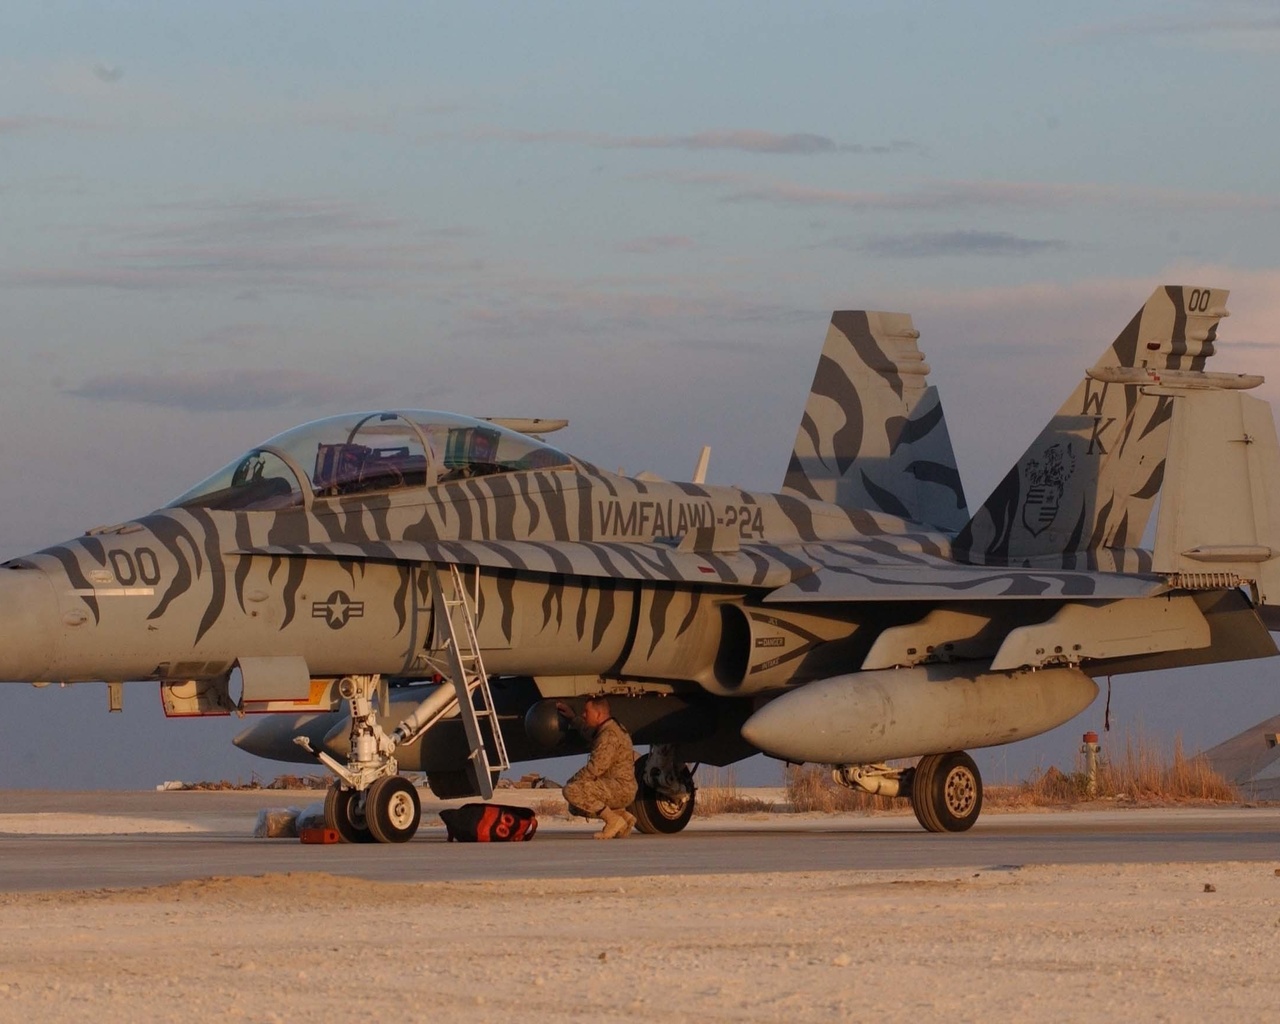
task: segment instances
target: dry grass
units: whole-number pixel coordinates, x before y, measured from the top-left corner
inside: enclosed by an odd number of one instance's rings
[[[1130,802],[1150,805],[1195,802],[1240,802],[1239,791],[1211,767],[1202,754],[1186,756],[1180,737],[1176,738],[1170,758],[1155,741],[1128,733],[1113,751],[1105,746],[1098,758],[1096,795],[1090,796],[1082,756],[1074,771],[1066,773],[1053,766],[1018,784],[984,786],[984,806],[993,809],[1069,806],[1097,800]],[[906,798],[886,798],[843,787],[832,781],[829,765],[787,766],[785,777],[788,801],[795,812],[846,813],[874,813],[907,808]]]
[[[1099,766],[1098,791],[1100,795],[1123,796],[1136,801],[1153,802],[1175,802],[1193,800],[1231,802],[1240,801],[1240,795],[1235,786],[1213,770],[1202,754],[1185,757],[1181,736],[1176,737],[1171,761],[1165,759],[1157,746],[1141,737],[1136,739],[1126,734],[1123,757],[1107,757]]]
[[[983,795],[985,807],[1010,809],[1069,805],[1088,801],[1087,780],[1083,770],[1065,774],[1055,766],[1051,766],[1046,770],[1033,772],[1031,777],[1018,783],[1003,785],[985,785]]]
[[[539,817],[558,817],[567,818],[571,817],[566,801],[561,798],[550,798],[536,801],[529,805],[531,810]]]
[[[1126,733],[1122,750],[1111,751],[1105,747],[1098,757],[1096,796],[1090,796],[1082,756],[1074,772],[1064,773],[1054,766],[1015,786],[987,787],[984,797],[991,806],[1057,806],[1084,803],[1093,799],[1130,801],[1147,804],[1160,804],[1201,801],[1216,802],[1238,802],[1241,798],[1238,790],[1227,780],[1213,770],[1202,754],[1186,757],[1180,735],[1175,739],[1171,758],[1167,757],[1158,744],[1143,736]]]
[[[703,769],[699,774],[694,812],[695,816],[703,817],[722,814],[768,813],[775,809],[773,804],[760,798],[744,796],[738,790],[735,771],[731,768],[726,769],[722,778],[720,769]]]
[[[872,813],[907,807],[905,798],[888,798],[841,786],[832,779],[830,766],[814,765],[788,765],[785,770],[786,793],[792,810],[797,813],[814,811],[826,813],[853,812]]]

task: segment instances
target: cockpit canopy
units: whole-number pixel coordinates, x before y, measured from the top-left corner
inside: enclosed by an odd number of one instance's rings
[[[425,411],[391,411],[344,415],[318,420],[275,436],[175,500],[169,507],[194,507],[229,510],[273,510],[306,504],[307,496],[324,497],[384,491],[524,470],[565,468],[573,465],[569,456],[537,439],[488,421],[450,414]]]

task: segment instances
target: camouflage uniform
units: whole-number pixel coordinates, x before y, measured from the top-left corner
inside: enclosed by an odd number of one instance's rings
[[[636,798],[637,790],[634,766],[635,755],[628,732],[616,720],[609,718],[598,727],[593,738],[590,760],[563,786],[563,794],[572,811],[586,817],[598,817],[604,808],[620,809],[626,807]]]

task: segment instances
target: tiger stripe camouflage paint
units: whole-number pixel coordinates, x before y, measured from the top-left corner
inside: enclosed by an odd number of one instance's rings
[[[1019,565],[1140,572],[1151,570],[1149,554],[1135,550],[1146,528],[1163,478],[1174,398],[1148,393],[1147,389],[1102,381],[1087,375],[954,542],[958,559],[986,565]],[[1108,368],[1143,368],[1158,376],[1161,371],[1203,371],[1214,349],[1218,321],[1225,316],[1226,290],[1169,286],[1156,290],[1090,372],[1102,377]]]
[[[928,367],[916,345],[917,333],[908,314],[850,311],[834,313],[784,481],[783,491],[804,498],[879,511],[955,534],[969,518],[966,502],[937,390],[927,385]]]
[[[958,540],[915,519],[952,527],[942,509],[965,511],[935,391],[927,387],[909,318],[897,314],[840,313],[835,316],[782,494],[618,476],[577,460],[556,469],[528,469],[395,490],[327,497],[307,494],[303,506],[269,511],[168,508],[8,563],[0,574],[0,601],[20,607],[57,601],[52,627],[19,660],[12,634],[0,648],[1,675],[43,679],[194,679],[220,677],[241,657],[300,656],[316,678],[356,673],[427,675],[440,644],[424,565],[449,562],[474,570],[479,595],[478,636],[490,673],[657,683],[729,696],[780,689],[827,673],[854,671],[881,629],[922,619],[939,606],[980,604],[988,621],[1019,617],[990,611],[990,602],[1039,605],[1017,613],[1039,621],[1065,602],[1155,596],[1170,588],[1136,544],[1158,486],[1168,410],[1161,400],[1130,388],[1086,382]],[[1209,355],[1225,292],[1173,288],[1157,293],[1097,365],[1197,369]],[[1040,526],[1048,505],[1042,483],[1038,505],[1025,484],[1033,462],[1040,481],[1068,455],[1075,460],[1056,513]],[[1085,450],[1049,455],[1064,436]],[[882,510],[896,501],[912,518]]]

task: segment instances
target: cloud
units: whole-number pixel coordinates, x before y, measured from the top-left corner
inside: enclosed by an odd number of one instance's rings
[[[262,324],[246,323],[230,324],[207,331],[195,339],[194,345],[237,350],[256,350],[263,349],[279,341],[282,337],[279,331]]]
[[[333,129],[350,133],[392,137],[404,135],[417,119],[428,119],[465,110],[464,105],[453,101],[407,103],[391,100],[376,94],[363,97],[339,97],[280,105],[272,118],[279,123]]]
[[[661,169],[631,175],[634,180],[663,181],[691,187],[722,190],[722,203],[768,203],[780,205],[838,209],[904,211],[992,207],[1034,209],[1053,209],[1085,204],[1235,210],[1280,210],[1280,197],[1197,192],[1187,190],[1080,182],[986,181],[925,181],[898,191],[827,188],[793,181],[771,180],[737,172],[708,172]]]
[[[695,151],[731,151],[755,154],[786,155],[821,155],[839,153],[874,155],[924,151],[922,146],[906,140],[896,140],[882,144],[853,143],[841,144],[827,136],[808,132],[782,133],[750,129],[728,130],[708,130],[691,134],[674,134],[621,136],[595,132],[565,130],[527,131],[500,129],[483,129],[475,133],[478,137],[513,141],[524,144],[564,143],[603,149],[649,149]]]
[[[572,336],[592,337],[624,330],[648,339],[677,337],[687,338],[712,324],[719,325],[748,322],[777,323],[796,317],[793,307],[761,301],[759,297],[729,292],[704,279],[686,277],[670,281],[598,279],[589,281],[549,280],[498,280],[486,291],[487,305],[473,304],[461,311],[461,335],[480,333],[487,336],[536,337],[541,334],[561,338]],[[493,302],[494,295],[505,296],[500,302]]]
[[[102,288],[127,291],[161,289],[181,286],[181,276],[171,271],[158,270],[141,270],[104,267],[96,269],[43,268],[12,272],[0,276],[0,285],[57,289]]]
[[[426,230],[424,234],[429,237],[452,239],[466,239],[482,237],[487,233],[479,227],[466,225],[456,224]]]
[[[921,258],[955,256],[1024,256],[1066,249],[1066,243],[1060,240],[1029,239],[1008,233],[973,230],[959,230],[947,232],[927,232],[907,235],[874,237],[857,247],[868,254],[884,258]]]
[[[262,198],[252,200],[193,202],[160,204],[152,209],[163,215],[178,214],[186,217],[174,223],[133,229],[130,233],[136,237],[165,240],[182,239],[205,243],[211,239],[288,238],[299,240],[325,235],[337,235],[390,230],[402,227],[403,221],[375,215],[353,203],[321,199],[283,198]]]
[[[445,97],[425,96],[405,84],[350,86],[332,75],[311,82],[303,89],[280,89],[275,67],[256,72],[248,63],[231,64],[190,61],[183,65],[179,83],[158,67],[144,63],[128,66],[105,60],[90,61],[72,56],[48,62],[32,57],[19,66],[24,75],[55,96],[76,102],[77,108],[94,110],[98,128],[127,133],[132,140],[141,132],[195,131],[200,138],[217,129],[283,131],[320,128],[365,135],[412,137],[422,134],[425,122],[464,108]]]
[[[649,254],[679,250],[687,250],[695,248],[696,244],[693,239],[687,236],[673,235],[660,235],[635,238],[619,242],[613,247],[617,252],[633,254]]]
[[[1084,25],[1058,36],[1064,43],[1093,43],[1119,37],[1180,37],[1205,46],[1246,50],[1274,48],[1280,40],[1280,15],[1251,13],[1240,7],[1235,13],[1223,9],[1227,5],[1216,5],[1213,15],[1157,15]]]
[[[729,150],[752,153],[811,155],[837,152],[839,148],[830,137],[809,133],[792,133],[784,134],[753,130],[707,131],[691,135],[672,135],[620,138],[609,144],[614,148],[636,148],[698,150]]]
[[[51,128],[83,129],[89,126],[87,122],[71,119],[42,116],[34,116],[20,115],[18,116],[0,117],[0,135],[26,133]]]
[[[132,291],[219,287],[258,293],[265,289],[335,293],[422,287],[424,280],[483,270],[483,263],[465,251],[466,232],[456,230],[420,233],[407,223],[352,204],[325,200],[273,198],[241,201],[160,204],[147,210],[144,222],[104,229],[108,244],[69,266],[37,267],[0,274],[0,285],[60,289],[101,288]]]
[[[355,404],[375,398],[377,390],[372,384],[341,377],[295,370],[271,369],[241,369],[149,374],[127,373],[94,376],[76,388],[68,389],[66,394],[97,401],[121,402],[201,412],[245,411],[349,402]]]
[[[268,290],[334,295],[415,289],[440,276],[479,272],[486,266],[481,259],[439,258],[428,246],[387,244],[364,246],[336,245],[322,246],[260,246],[184,248],[176,247],[103,253],[103,265],[94,267],[43,268],[0,273],[0,286],[58,289],[105,289],[123,291],[168,291],[185,289],[232,288],[239,295],[257,299]],[[112,265],[119,261],[134,264],[129,266]]]
[[[663,181],[681,185],[702,186],[746,187],[756,180],[747,175],[731,172],[715,172],[664,169],[625,174],[626,180],[653,181]]]
[[[1280,197],[1243,195],[1236,193],[1207,193],[1173,189],[1089,183],[1020,182],[1003,181],[956,181],[927,183],[901,192],[859,191],[816,187],[792,182],[768,182],[743,186],[721,197],[725,203],[754,203],[867,210],[949,210],[997,206],[1039,209],[1063,208],[1078,205],[1115,205],[1232,210],[1280,210]]]
[[[839,147],[841,151],[855,154],[878,155],[906,153],[913,153],[924,156],[928,151],[924,146],[909,140],[894,140],[886,144],[863,144],[859,143],[845,144]]]

